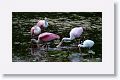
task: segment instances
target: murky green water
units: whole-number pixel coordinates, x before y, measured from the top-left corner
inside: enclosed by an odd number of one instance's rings
[[[84,60],[83,58],[82,62],[92,61],[90,62],[101,62],[102,60],[102,13],[100,12],[96,13],[96,12],[89,13],[91,12],[84,12],[86,13],[80,12],[65,13],[60,12],[58,13],[52,12],[46,13],[48,12],[42,13],[35,13],[27,12],[29,13],[21,12],[13,12],[12,15],[12,54],[13,62],[68,62],[72,61],[71,59],[76,56],[79,56],[78,58],[80,59],[79,61],[81,61],[81,59],[79,51],[78,47],[77,46],[80,42],[80,40],[90,39],[94,41],[95,43],[95,44],[92,49],[95,53],[94,55],[88,55],[87,53],[87,49],[82,49]],[[30,31],[31,27],[35,25],[39,19],[44,19],[44,17],[47,17],[49,22],[49,26],[46,30],[45,28],[45,32],[51,32],[60,35],[61,39],[59,40],[49,42],[49,47],[48,51],[44,50],[36,49],[35,50],[36,55],[31,55],[31,46],[32,46],[30,41],[31,39]],[[85,37],[83,38],[78,38],[70,42],[63,43],[62,48],[61,50],[55,48],[56,46],[60,41],[63,37],[69,37],[69,34],[70,30],[78,25],[80,26],[84,26],[88,29],[81,35]],[[92,57],[94,58],[89,58],[89,56]]]

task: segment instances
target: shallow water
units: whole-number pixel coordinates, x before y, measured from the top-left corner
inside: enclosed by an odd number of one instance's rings
[[[102,13],[88,13],[90,12],[82,13],[74,13],[76,12],[68,13],[69,12],[65,13],[50,13],[52,12],[46,13],[28,13],[22,12],[24,13],[19,12],[15,12],[13,13],[12,14],[12,54],[13,62],[66,62],[77,61],[75,62],[81,61],[81,58],[76,58],[81,56],[77,56],[74,61],[74,57],[76,57],[71,55],[81,53],[79,53],[79,50],[77,46],[80,42],[80,41],[84,41],[86,39],[90,39],[94,41],[95,43],[95,44],[92,49],[95,53],[94,55],[88,55],[87,50],[88,49],[82,49],[82,51],[84,54],[82,62],[90,62],[88,61],[94,62],[98,62],[102,61]],[[58,40],[52,41],[47,43],[49,47],[48,46],[48,50],[44,49],[37,49],[35,46],[34,52],[36,54],[32,55],[31,53],[32,47],[30,46],[33,46],[30,41],[31,39],[30,31],[31,27],[35,25],[39,19],[44,19],[44,17],[47,17],[49,22],[49,24],[48,28],[43,31],[46,32],[51,32],[60,35],[60,40]],[[69,37],[69,33],[72,28],[76,27],[77,26],[83,26],[87,28],[87,30],[81,35],[85,37],[78,38],[70,42],[64,42],[61,48],[57,49],[56,46],[60,41],[63,37]],[[91,58],[88,57],[90,56]],[[72,58],[69,58],[70,57]]]

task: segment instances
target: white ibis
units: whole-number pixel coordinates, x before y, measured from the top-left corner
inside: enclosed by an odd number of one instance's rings
[[[77,27],[73,28],[70,32],[70,38],[63,38],[62,41],[55,47],[60,47],[63,42],[66,41],[70,41],[76,38],[80,37],[83,32],[83,27]]]
[[[93,48],[94,42],[95,41],[89,40],[85,40],[83,43],[78,45],[78,47],[89,48],[89,50],[92,46]]]
[[[83,43],[78,45],[78,47],[87,48],[89,49],[88,52],[89,53],[95,54],[95,51],[94,53],[91,49],[90,51],[91,46],[92,48],[95,43],[93,42],[95,41],[89,40],[85,40]],[[90,54],[89,57],[90,59]]]
[[[44,20],[39,20],[37,24],[36,25],[40,27],[42,29],[49,27],[48,26],[48,18],[47,20],[46,16]]]

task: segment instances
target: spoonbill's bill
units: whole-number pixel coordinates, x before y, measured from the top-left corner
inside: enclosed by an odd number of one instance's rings
[[[80,37],[83,32],[83,27],[76,27],[72,29],[69,34],[70,34],[70,38],[63,38],[62,41],[55,47],[60,47],[62,43],[66,41],[70,41],[76,38]]]
[[[32,27],[31,30],[31,36],[39,35],[41,32],[41,28],[38,26],[36,25]]]
[[[49,27],[48,26],[48,18],[47,20],[46,16],[44,20],[39,20],[37,24],[36,25],[40,27],[42,29]]]
[[[80,47],[84,48],[88,48],[89,50],[88,49],[88,53],[91,53],[94,54],[96,53],[89,49],[92,47],[93,47],[95,43],[93,42],[95,41],[89,40],[85,40],[83,43],[78,45],[79,49]],[[89,54],[89,58],[90,58],[90,54]],[[93,56],[92,57],[93,59]]]
[[[39,34],[38,39],[39,40],[33,39],[31,39],[32,42],[37,43],[38,48],[39,47],[39,43],[42,42],[46,42],[51,41],[57,39],[61,38],[60,37],[59,35],[53,33],[45,32],[41,34]]]

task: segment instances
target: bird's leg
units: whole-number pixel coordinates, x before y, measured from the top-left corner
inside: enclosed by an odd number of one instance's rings
[[[46,51],[48,51],[48,46],[46,42],[45,47],[46,45]]]
[[[89,56],[89,62],[91,58],[90,57],[90,53]]]
[[[59,48],[61,46],[64,41],[64,37],[61,42],[55,47]]]
[[[93,60],[93,53],[92,55],[92,62]]]
[[[37,47],[39,50],[40,46],[39,43],[37,43]]]
[[[81,59],[82,57],[81,61],[83,61],[83,55],[80,47],[79,46],[79,51],[81,55]]]
[[[39,37],[38,40],[36,40],[38,50],[40,47],[39,41],[40,43]]]
[[[31,53],[33,56],[34,52],[34,47],[32,43],[31,45]]]
[[[89,60],[90,62],[91,57],[90,56],[91,52],[90,54],[90,49],[88,49]]]
[[[63,41],[63,39],[56,47],[58,48],[62,45]]]
[[[45,48],[45,44],[43,44],[41,48],[44,50]]]
[[[92,62],[94,57],[93,55],[96,53],[94,51],[90,50],[89,50],[91,53]]]
[[[34,45],[31,40],[31,55],[34,55]]]

